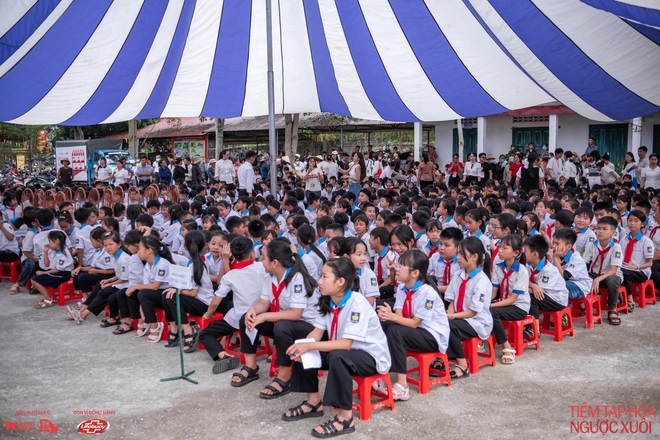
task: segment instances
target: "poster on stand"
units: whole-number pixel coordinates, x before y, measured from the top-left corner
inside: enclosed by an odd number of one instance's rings
[[[58,172],[62,166],[61,161],[65,158],[69,160],[70,164],[69,166],[73,169],[73,181],[82,182],[87,182],[87,157],[85,144],[80,146],[66,147],[56,147],[56,164]]]

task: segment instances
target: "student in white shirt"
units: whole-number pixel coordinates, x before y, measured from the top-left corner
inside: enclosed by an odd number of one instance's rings
[[[252,193],[254,189],[254,181],[255,179],[253,167],[256,157],[256,153],[251,150],[247,150],[245,157],[245,161],[239,168],[237,172],[238,178],[238,185],[239,189],[248,191],[248,193]]]
[[[530,274],[530,279],[529,290],[532,295],[531,300],[530,314],[539,320],[539,310],[552,311],[559,311],[565,308],[568,304],[568,293],[565,281],[554,265],[546,260],[545,256],[548,252],[549,246],[545,238],[538,234],[534,236],[527,238],[525,242],[525,255],[527,259],[528,267]]]
[[[118,335],[128,333],[133,330],[133,319],[138,320],[138,327],[135,336],[140,337],[147,335],[149,332],[149,324],[145,324],[141,314],[138,296],[136,293],[129,296],[126,295],[127,288],[132,285],[143,284],[144,280],[144,264],[140,259],[138,255],[140,241],[144,233],[138,230],[131,230],[126,235],[124,239],[124,246],[130,255],[128,259],[128,273],[127,277],[128,281],[126,286],[118,291],[116,295],[109,298],[108,301],[112,310],[115,301],[121,318],[121,323],[112,333]]]
[[[308,395],[302,404],[290,409],[281,417],[286,421],[294,421],[309,417],[319,417],[323,415],[324,407],[338,408],[338,415],[329,421],[314,428],[316,434],[327,434],[337,431],[346,434],[355,431],[352,410],[353,376],[367,377],[378,373],[384,374],[389,371],[391,360],[386,337],[383,331],[377,314],[364,296],[353,291],[358,285],[355,267],[348,258],[337,258],[329,261],[324,265],[319,283],[322,298],[319,304],[320,316],[314,321],[314,329],[306,336],[315,342],[302,342],[292,345],[287,352],[293,362],[291,384],[291,392],[303,392]],[[321,369],[328,370],[327,380],[323,401],[319,393],[318,369],[313,368],[305,369],[301,362],[301,355],[312,350],[319,350],[322,362]]]
[[[83,263],[82,267],[79,266],[72,271],[72,275],[75,289],[80,290],[87,305],[91,304],[91,299],[89,299],[89,295],[97,284],[106,279],[113,277],[114,273],[114,262],[112,256],[107,253],[104,248],[104,235],[107,231],[100,227],[93,228],[88,237],[93,252],[91,258],[87,264]],[[91,228],[91,226],[86,226],[85,229]]]
[[[628,297],[628,306],[630,311],[635,308],[632,296],[632,284],[642,283],[648,280],[651,275],[651,267],[653,263],[654,247],[652,240],[648,237],[643,235],[642,230],[646,221],[646,215],[640,210],[633,210],[628,217],[628,227],[629,233],[621,238],[620,243],[623,254],[623,262],[622,266],[623,278],[623,285],[626,289]]]
[[[43,266],[46,270],[39,270],[34,273],[36,274],[31,280],[35,289],[44,297],[35,304],[37,309],[52,307],[55,303],[48,293],[47,286],[55,289],[70,279],[71,274],[74,264],[72,255],[67,249],[66,240],[66,236],[62,231],[52,230],[48,234],[48,243],[43,246],[44,257],[43,262]]]
[[[554,156],[548,161],[547,170],[549,172],[551,179],[558,183],[564,172],[564,162],[562,157],[564,152],[562,148],[556,148],[554,152]]]
[[[348,237],[343,242],[339,251],[341,256],[348,257],[355,267],[360,280],[359,291],[367,300],[371,304],[375,307],[375,300],[379,297],[380,293],[378,281],[375,273],[370,268],[367,262],[368,257],[366,244],[356,237]]]
[[[313,227],[307,224],[302,224],[297,231],[297,240],[300,250],[299,252],[303,263],[312,279],[318,279],[320,276],[322,267],[327,260],[325,256],[315,244],[316,238],[316,233]]]
[[[566,287],[569,294],[569,298],[574,299],[584,298],[588,294],[591,289],[592,281],[588,274],[587,266],[579,253],[574,247],[578,235],[573,230],[566,228],[561,228],[554,233],[553,238],[553,263],[566,282]]]

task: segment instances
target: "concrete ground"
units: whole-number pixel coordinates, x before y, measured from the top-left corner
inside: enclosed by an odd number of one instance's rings
[[[196,370],[192,376],[200,385],[179,381],[163,383],[158,379],[175,375],[180,371],[178,350],[150,344],[129,334],[117,336],[99,326],[100,318],[87,319],[80,327],[63,317],[64,307],[35,310],[36,296],[7,294],[10,283],[0,282],[0,331],[2,338],[0,361],[0,419],[4,422],[35,422],[32,431],[18,431],[30,425],[18,424],[13,432],[0,425],[0,438],[79,438],[75,427],[84,420],[100,416],[111,425],[101,438],[124,439],[140,438],[183,439],[277,438],[298,439],[310,438],[310,431],[318,422],[327,420],[331,412],[326,409],[326,417],[289,423],[280,420],[281,413],[301,402],[303,396],[290,394],[274,401],[261,400],[257,393],[268,383],[266,359],[260,360],[262,379],[238,390],[229,386],[231,372],[216,376],[211,373],[212,362],[204,351],[185,355],[186,371]],[[595,330],[586,331],[582,323],[576,323],[576,335],[556,344],[550,336],[542,336],[541,351],[527,349],[514,365],[504,366],[498,362],[496,367],[483,367],[477,375],[456,382],[450,387],[436,386],[424,397],[413,387],[410,401],[397,403],[396,410],[382,409],[375,412],[369,422],[356,421],[357,432],[350,437],[356,439],[442,438],[447,439],[472,438],[503,439],[514,438],[600,438],[601,434],[571,434],[571,424],[582,421],[571,406],[627,406],[653,405],[656,412],[660,410],[660,345],[657,336],[660,332],[660,306],[651,306],[622,317],[622,326],[597,325]],[[660,419],[649,417],[653,434],[618,434],[618,438],[660,438]],[[57,433],[39,433],[39,419],[49,419],[58,429]],[[641,419],[628,419],[627,413],[608,420],[618,422],[619,432],[623,423],[638,423]],[[75,415],[75,411],[113,411],[115,413],[98,416]],[[48,411],[48,415],[21,415],[19,411]]]

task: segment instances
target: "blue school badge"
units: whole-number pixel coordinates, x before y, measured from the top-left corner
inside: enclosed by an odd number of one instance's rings
[[[425,309],[428,310],[432,310],[434,303],[434,301],[432,300],[427,300],[425,304]]]
[[[75,240],[75,244],[77,245],[80,244],[80,239],[76,238]]]
[[[108,263],[110,262],[110,257],[108,256],[107,255],[104,259],[105,262]]]
[[[376,278],[371,278],[371,285],[373,286],[377,286],[377,282]]]
[[[302,293],[302,285],[294,285],[294,293],[298,293],[296,294]]]
[[[572,264],[570,264],[569,267],[569,269],[573,269],[576,267]]]
[[[594,242],[595,241],[595,237],[589,237],[589,242]]]
[[[648,253],[652,253],[653,251],[653,247],[647,247],[647,251]]]
[[[158,276],[165,276],[165,271],[164,269],[160,269],[159,271],[158,269]]]
[[[485,303],[485,294],[481,293],[483,294],[480,294],[479,301],[483,303],[484,301]]]
[[[358,323],[360,318],[360,313],[356,312],[351,312],[350,321],[352,323]]]
[[[64,263],[64,260],[59,260],[58,264],[61,265],[65,264]]]
[[[617,252],[619,251],[615,252],[615,258],[621,258],[621,252]]]
[[[549,282],[549,277],[547,276],[543,276],[542,279],[542,281],[544,284]]]

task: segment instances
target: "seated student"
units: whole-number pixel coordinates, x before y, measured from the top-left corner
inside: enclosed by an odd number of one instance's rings
[[[377,227],[371,231],[369,239],[370,246],[373,250],[376,256],[374,268],[379,285],[380,299],[386,300],[394,297],[395,291],[390,275],[390,271],[388,267],[388,261],[396,259],[394,253],[389,246],[389,239],[390,233],[385,227]]]
[[[499,251],[501,262],[493,266],[492,280],[493,290],[493,298],[498,298],[490,304],[490,312],[493,318],[493,331],[497,344],[502,344],[502,354],[501,363],[505,365],[514,364],[517,352],[510,346],[502,321],[522,320],[528,315],[531,301],[528,293],[529,285],[529,276],[525,264],[525,258],[523,252],[523,238],[517,234],[511,234],[504,237],[500,245]]]
[[[525,211],[521,218],[525,222],[527,226],[528,236],[533,236],[539,233],[542,223],[538,216],[532,211]]]
[[[577,234],[577,239],[574,247],[581,255],[585,250],[588,243],[593,243],[596,239],[596,233],[589,227],[592,223],[594,215],[590,208],[585,206],[580,206],[575,212],[574,220],[575,224],[575,230]]]
[[[35,208],[29,208],[24,211],[23,217],[24,221],[28,226],[28,230],[22,242],[21,263],[22,270],[16,283],[10,289],[8,294],[13,295],[19,293],[22,286],[25,286],[37,269],[39,260],[33,253],[34,249],[33,241],[35,237],[39,232],[39,220],[37,220],[37,214],[38,210]],[[49,210],[51,214],[53,212]]]
[[[240,196],[234,205],[234,210],[239,216],[244,217],[249,216],[249,209],[252,204],[252,199],[248,196]]]
[[[170,313],[170,309],[164,306],[164,290],[170,287],[167,281],[169,272],[170,264],[174,264],[167,246],[162,245],[156,236],[150,235],[141,237],[138,253],[139,259],[145,263],[144,270],[144,278],[142,283],[128,287],[126,291],[127,296],[137,295],[144,317],[144,321],[149,327],[149,334],[146,339],[150,344],[160,341],[164,327],[163,323],[156,320],[155,307],[164,309],[167,323],[173,322],[174,318]]]
[[[628,214],[627,229],[629,233],[621,238],[620,243],[623,253],[623,262],[622,266],[623,280],[623,285],[626,289],[628,297],[628,308],[631,313],[634,309],[634,302],[632,296],[632,284],[641,283],[647,281],[651,275],[651,266],[653,265],[654,247],[652,240],[648,237],[643,235],[642,229],[645,225],[646,217],[644,213],[640,210],[634,210]]]
[[[395,266],[400,256],[407,251],[414,248],[414,234],[412,229],[406,225],[399,225],[392,230],[390,234],[390,245],[395,257],[393,260],[388,260],[388,266],[390,273],[390,277],[392,281],[392,285],[396,288],[398,287],[396,276]]]
[[[457,224],[458,227],[465,233],[467,229],[466,226],[465,219],[465,215],[469,210],[466,206],[462,205],[458,205],[454,213],[454,219],[453,219]]]
[[[660,287],[660,233],[658,233],[660,230],[660,209],[655,209],[653,220],[648,230],[648,236],[654,244],[654,253],[651,278],[656,286]],[[656,196],[653,199],[655,204],[657,204],[660,198]]]
[[[90,238],[90,234],[93,229],[97,219],[95,211],[85,208],[78,208],[74,214],[75,219],[81,224],[76,234],[74,246],[77,250],[77,254],[78,260],[77,267],[91,266],[96,249],[92,244]]]
[[[174,204],[168,207],[168,216],[171,220],[169,224],[166,227],[164,222],[164,228],[161,232],[161,239],[164,244],[171,246],[174,240],[174,238],[180,234],[180,225],[179,214],[184,210],[180,204]],[[181,217],[185,217],[185,214]]]
[[[587,268],[583,259],[573,246],[577,238],[577,233],[567,228],[557,229],[553,237],[553,263],[566,282],[566,287],[568,290],[569,298],[574,299],[584,298],[588,294],[591,289],[592,281],[588,274]]]
[[[318,218],[316,222],[316,235],[318,238],[316,244],[318,248],[324,255],[327,260],[327,244],[326,229],[335,222],[332,217],[325,215]],[[343,229],[341,233],[343,235]]]
[[[225,224],[227,231],[231,234],[235,234],[239,236],[245,236],[246,232],[247,232],[247,228],[242,218],[237,216],[233,216],[228,219]]]
[[[343,243],[345,239],[344,237],[335,237],[328,241],[328,260],[331,259],[336,258],[340,256],[340,250]]]
[[[71,272],[74,282],[74,286],[76,290],[80,290],[86,301],[90,292],[92,292],[93,288],[103,280],[113,277],[115,268],[113,259],[104,248],[104,234],[107,232],[101,227],[97,227],[92,230],[89,236],[90,243],[95,251],[92,257],[90,264],[77,267]]]
[[[117,291],[117,294],[108,298],[108,301],[111,311],[118,310],[121,321],[117,327],[113,330],[113,334],[118,335],[127,333],[133,331],[133,319],[138,320],[138,327],[136,337],[145,336],[149,331],[149,325],[144,323],[144,320],[141,315],[139,301],[136,294],[129,296],[125,295],[128,286],[140,284],[144,283],[144,264],[138,256],[139,244],[144,232],[137,230],[131,230],[126,235],[124,240],[125,254],[129,254],[127,268],[127,282],[125,286]]]
[[[485,252],[490,252],[489,247],[491,243],[490,239],[484,234],[485,229],[485,225],[483,219],[483,215],[479,209],[470,209],[465,215],[466,232],[465,235],[466,237],[473,236],[479,239],[482,243],[484,247]]]
[[[43,253],[43,258],[38,265],[46,270],[37,270],[31,280],[34,288],[44,297],[36,303],[36,309],[47,308],[55,304],[51,296],[48,294],[47,287],[55,289],[70,279],[71,274],[74,264],[73,257],[67,248],[67,237],[62,231],[56,230],[51,230],[46,233],[48,242],[41,248]]]
[[[319,304],[320,315],[314,322],[314,329],[305,337],[316,341],[293,344],[286,353],[293,360],[291,383],[291,392],[307,392],[307,398],[299,405],[287,411],[281,418],[286,421],[294,421],[312,417],[322,417],[324,413],[324,406],[338,408],[338,414],[332,419],[314,428],[311,435],[318,437],[351,433],[355,431],[352,412],[352,376],[367,377],[378,373],[383,374],[388,372],[391,362],[386,337],[381,327],[379,317],[364,296],[353,292],[359,284],[355,268],[347,257],[330,260],[324,265],[319,285],[322,298]],[[310,350],[320,350],[322,361],[322,369],[328,371],[325,393],[323,401],[319,393],[318,370],[314,368],[304,369],[300,356]],[[296,338],[305,336],[298,334]]]
[[[353,223],[356,237],[360,238],[367,246],[368,261],[373,262],[373,253],[369,245],[369,228],[368,224],[369,222],[367,218],[364,214],[360,214],[361,210],[356,210],[358,211],[354,212]],[[359,215],[354,215],[357,213]]]
[[[387,215],[384,221],[384,227],[391,231],[396,227],[400,225],[403,225],[403,219],[401,215],[394,213],[392,213]],[[413,244],[414,242],[414,233],[413,235]]]
[[[414,213],[412,217],[412,222],[411,226],[415,234],[414,239],[414,243],[415,247],[419,249],[423,249],[426,245],[428,241],[428,237],[426,235],[426,226],[427,222],[432,218],[426,211],[419,210]]]
[[[503,213],[496,216],[493,216],[488,224],[488,228],[492,231],[492,239],[489,247],[491,263],[494,265],[500,262],[499,252],[499,246],[501,239],[508,235],[517,233],[517,222],[514,216],[508,213]]]
[[[315,222],[317,218],[317,210],[321,203],[319,195],[313,192],[309,192],[307,196],[307,202],[308,206],[305,210],[304,214],[308,219],[311,225]]]
[[[433,256],[430,260],[430,271],[435,276],[437,288],[442,298],[451,281],[460,271],[457,254],[459,244],[464,238],[462,232],[457,228],[448,228],[440,233],[440,246],[438,254]]]
[[[628,196],[624,195],[619,195],[616,197],[615,204],[616,208],[619,213],[619,225],[621,229],[625,231],[627,228],[627,221],[629,213],[630,205],[630,200]]]
[[[261,256],[262,244],[261,240],[264,232],[266,228],[265,224],[262,220],[258,219],[253,219],[248,222],[247,229],[248,236],[250,237],[253,242],[253,246],[255,251],[255,261],[261,261]]]
[[[441,200],[438,206],[437,212],[442,223],[442,230],[450,227],[460,228],[459,227],[454,218],[455,211],[456,205],[453,199],[449,198]]]
[[[302,224],[297,231],[297,239],[299,247],[299,253],[308,272],[312,279],[318,279],[321,273],[322,266],[327,260],[325,256],[315,245],[316,235],[313,227],[307,224]]]
[[[353,237],[356,235],[350,231],[349,228],[349,222],[350,220],[347,214],[342,212],[337,212],[334,216],[334,222],[340,224],[342,227],[344,231],[344,237]]]
[[[118,232],[104,232],[102,237],[105,254],[97,259],[101,258],[105,261],[109,256],[113,264],[113,272],[114,276],[100,280],[95,286],[81,307],[78,309],[67,306],[68,312],[67,316],[71,318],[79,325],[92,313],[96,316],[103,311],[110,302],[109,297],[113,296],[120,290],[128,287],[128,280],[130,255],[124,251],[120,237]],[[120,324],[119,310],[116,306],[117,302],[112,302],[115,306],[111,305],[110,310],[110,318],[102,320],[101,325],[102,328],[114,327]],[[92,231],[91,238],[95,240],[96,231]]]
[[[201,333],[199,339],[203,344],[206,350],[215,362],[212,369],[213,374],[223,373],[240,365],[239,358],[226,354],[218,339],[231,334],[240,329],[240,319],[252,306],[258,302],[266,281],[263,263],[254,261],[255,255],[252,241],[246,237],[236,237],[230,241],[230,255],[223,249],[222,260],[223,269],[220,284],[203,317],[210,320],[214,312],[227,298],[230,292],[233,292],[233,307],[229,309],[222,319],[214,321],[205,329]],[[229,259],[232,255],[234,259],[233,268],[229,270]]]
[[[489,310],[493,290],[490,278],[490,263],[488,254],[483,252],[483,245],[479,240],[473,237],[467,237],[458,244],[458,263],[463,270],[450,283],[445,293],[445,301],[449,302],[447,313],[451,332],[447,354],[449,358],[456,359],[456,365],[451,371],[450,375],[453,380],[469,376],[462,341],[475,337],[485,340],[491,334],[493,326],[493,319]]]
[[[0,222],[0,262],[4,263],[8,263],[20,260],[20,250],[18,241],[9,223]]]
[[[163,216],[160,209],[161,203],[157,200],[149,200],[146,206],[148,215],[152,217],[153,221],[153,226],[156,230],[160,230],[162,226],[163,222]]]
[[[619,300],[619,288],[623,280],[623,275],[621,268],[623,261],[623,253],[620,244],[614,240],[617,224],[617,220],[609,216],[599,218],[596,230],[597,240],[587,244],[583,257],[589,268],[589,275],[593,279],[591,293],[598,294],[600,288],[608,288],[608,320],[611,325],[621,325],[620,315],[615,311]]]
[[[212,231],[207,244],[208,248],[208,252],[205,256],[204,261],[211,281],[215,287],[214,291],[216,290],[220,280],[220,274],[222,263],[221,253],[224,246],[228,246],[228,242],[226,240],[224,231],[218,231]]]
[[[245,368],[232,376],[232,386],[242,386],[259,378],[255,352],[257,351],[256,337],[253,343],[247,333],[257,330],[259,334],[274,339],[276,346],[276,363],[280,367],[278,375],[259,395],[265,399],[272,399],[290,393],[291,360],[286,353],[295,340],[306,336],[313,328],[312,324],[318,314],[317,306],[319,298],[316,281],[305,269],[301,258],[292,250],[288,240],[282,238],[273,240],[264,251],[264,269],[270,276],[264,286],[259,302],[250,308],[240,321],[241,333],[241,352],[245,354]],[[312,228],[306,224],[303,228]],[[282,324],[283,330],[279,329]]]
[[[539,320],[539,310],[552,311],[559,311],[565,308],[568,304],[568,293],[564,279],[559,273],[557,268],[546,260],[545,255],[548,253],[549,247],[548,243],[543,236],[538,235],[525,239],[525,254],[530,275],[529,291],[532,295],[531,300],[530,315]]]
[[[396,381],[392,390],[394,400],[408,400],[410,396],[407,381],[406,351],[425,352],[446,352],[449,339],[449,325],[443,302],[439,300],[434,281],[429,275],[429,259],[417,250],[409,250],[400,257],[397,278],[400,282],[396,294],[396,301],[393,310],[387,302],[378,307],[378,314],[385,332],[392,362],[390,371],[396,373]],[[375,385],[378,391],[387,391],[383,380]]]
[[[546,210],[549,214],[549,219],[547,223],[545,228],[542,227],[541,231],[547,238],[550,243],[553,234],[556,229],[556,221],[551,220],[556,220],[555,217],[557,213],[562,210],[562,206],[560,200],[551,200],[546,203]]]
[[[375,302],[380,294],[376,274],[372,271],[367,263],[367,251],[366,244],[356,237],[349,237],[344,240],[339,251],[339,256],[344,256],[349,258],[355,267],[359,278],[359,292],[367,299],[369,303],[375,306]]]
[[[425,231],[426,229],[427,242],[425,246],[421,249],[427,257],[427,258],[431,259],[438,252],[440,245],[440,237],[443,227],[441,222],[437,220],[429,220],[426,225]]]

